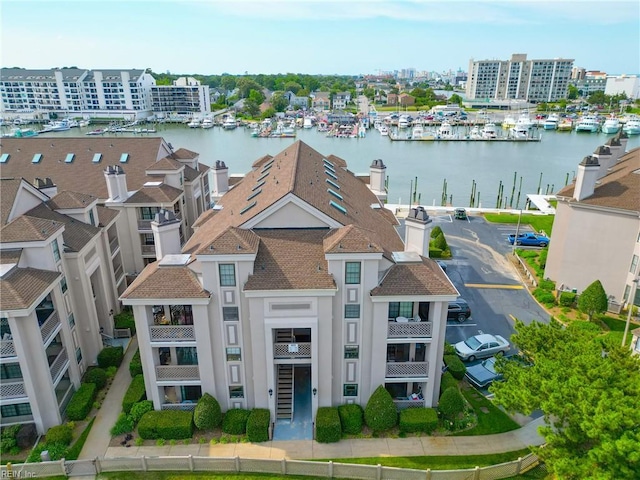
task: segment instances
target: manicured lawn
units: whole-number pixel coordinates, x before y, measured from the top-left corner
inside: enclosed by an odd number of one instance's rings
[[[472,387],[463,387],[461,391],[466,399],[471,405],[476,413],[478,419],[478,423],[474,428],[453,434],[457,436],[486,435],[506,432],[518,429],[519,425],[493,403]],[[488,410],[488,413],[483,413],[482,408]]]
[[[233,474],[229,473],[201,472],[188,473],[180,472],[154,472],[143,473],[145,472],[122,472],[104,473],[97,476],[97,480],[192,480],[261,480],[265,479],[280,480],[306,480],[319,477],[312,477],[293,475],[280,476],[271,474],[253,474],[245,473]]]
[[[553,215],[541,215],[525,214],[523,213],[521,217],[521,225],[529,225],[537,232],[544,231],[547,235],[551,236],[552,227],[555,216]],[[483,216],[488,222],[495,223],[517,224],[519,215],[517,214],[501,213],[497,214],[487,213]]]
[[[609,329],[605,336],[610,339],[611,339],[614,344],[619,345],[621,344],[626,322],[627,319],[623,320],[608,316],[603,316],[599,318]],[[627,346],[631,345],[632,335],[628,333],[626,341]],[[636,324],[630,324],[629,332],[632,330],[638,327]]]

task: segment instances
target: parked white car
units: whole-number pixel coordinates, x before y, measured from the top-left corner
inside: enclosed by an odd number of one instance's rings
[[[500,335],[482,334],[470,337],[466,340],[455,344],[455,351],[462,360],[471,362],[477,359],[490,357],[500,353],[504,353],[510,350],[510,343]]]

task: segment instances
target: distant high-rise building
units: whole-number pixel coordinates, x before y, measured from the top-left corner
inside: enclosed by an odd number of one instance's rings
[[[513,54],[510,60],[484,60],[478,61],[470,60],[466,93],[467,99],[476,99],[485,98],[501,100],[518,99],[534,102],[542,102],[555,101],[566,98],[569,79],[572,71],[573,59],[545,59],[527,60],[526,54]]]

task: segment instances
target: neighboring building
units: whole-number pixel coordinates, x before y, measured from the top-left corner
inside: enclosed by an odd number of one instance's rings
[[[344,110],[347,106],[347,105],[351,100],[351,92],[339,92],[334,95],[332,103],[332,110]]]
[[[607,77],[605,87],[604,93],[611,96],[623,94],[624,93],[630,99],[636,99],[640,98],[640,78],[636,76],[619,75],[621,76],[611,76]]]
[[[155,85],[151,87],[151,108],[154,114],[174,114],[181,115],[193,113],[198,113],[202,114],[211,113],[211,99],[208,85],[201,85],[200,82],[192,77],[181,77],[173,82],[173,85]]]
[[[90,70],[70,68],[66,69],[34,70],[15,68],[1,68],[0,73],[0,113],[17,113],[28,111],[37,117],[52,113],[90,117],[106,117],[135,119],[148,117],[151,113],[150,87],[155,84],[154,78],[143,70]]]
[[[640,147],[625,154],[627,139],[624,132],[609,140],[579,164],[575,183],[564,188],[557,193],[558,204],[546,266],[545,276],[555,281],[558,289],[581,292],[595,280],[600,280],[610,300],[610,309],[618,312],[623,304],[640,305],[640,288],[633,299],[628,298],[633,279],[639,275],[640,237]]]
[[[175,150],[160,137],[138,138],[65,138],[6,138],[2,140],[2,156],[0,160],[0,173],[2,177],[24,178],[30,180],[41,179],[56,187],[60,191],[71,191],[95,196],[98,203],[121,212],[118,221],[118,241],[121,250],[123,270],[131,276],[141,271],[146,264],[155,260],[151,221],[160,209],[170,209],[181,219],[180,232],[185,242],[192,235],[192,226],[199,215],[211,206],[211,195],[209,191],[209,167],[200,163],[198,154],[185,149]],[[127,284],[123,282],[118,285],[119,294],[123,292]]]
[[[364,404],[379,385],[385,385],[399,408],[435,406],[438,402],[448,302],[458,297],[458,292],[434,260],[427,258],[431,220],[422,207],[413,209],[405,222],[405,243],[397,232],[398,221],[373,192],[384,192],[385,167],[381,159],[373,162],[369,179],[371,190],[348,170],[345,161],[335,156],[325,156],[299,141],[272,157],[268,155],[254,162],[253,169],[198,220],[192,239],[180,250],[171,213],[160,212],[153,224],[156,245],[163,253],[158,262],[148,265],[121,297],[124,304],[133,306],[147,395],[157,409],[192,408],[205,391],[217,398],[223,408],[269,408],[273,419],[312,422],[318,407],[351,403]],[[292,397],[304,397],[312,409],[292,412]]]
[[[579,95],[583,97],[587,97],[593,93],[599,91],[604,92],[607,84],[607,76],[605,72],[595,71],[586,71],[583,77],[571,82],[578,90]]]
[[[317,111],[321,111],[322,112],[331,110],[331,103],[328,92],[315,92],[312,97],[312,108]]]
[[[573,67],[572,69],[571,76],[571,80],[581,80],[585,78],[586,74],[586,69],[581,67]]]
[[[284,93],[284,96],[288,99],[289,105],[294,108],[300,108],[307,109],[309,104],[309,97],[305,96],[298,96],[292,92],[290,91]]]
[[[482,99],[489,99],[504,100],[508,99],[521,100],[532,102],[549,102],[556,101],[566,98],[573,64],[573,59],[543,59],[527,60],[526,54],[513,54],[510,60],[486,60],[478,61],[470,60],[468,78],[466,85],[466,96],[467,100]]]
[[[386,99],[386,104],[389,105],[398,105],[399,99],[399,95],[395,93],[388,93]]]
[[[2,384],[0,391],[1,425],[35,422],[38,433],[44,434],[49,427],[61,423],[65,409],[87,366],[95,364],[97,355],[103,347],[103,335],[111,336],[113,332],[113,314],[120,310],[116,282],[124,277],[116,227],[118,212],[98,205],[97,198],[86,194],[69,192],[57,193],[54,186],[45,183],[40,190],[21,178],[1,178],[0,183],[2,194],[0,204],[0,361]]]
[[[402,106],[411,106],[415,105],[415,97],[414,97],[409,94],[405,93],[401,93],[399,96],[399,104]]]

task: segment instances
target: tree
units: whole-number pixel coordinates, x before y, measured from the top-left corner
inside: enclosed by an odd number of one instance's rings
[[[243,109],[245,113],[251,117],[257,117],[260,113],[260,107],[258,103],[254,100],[250,98],[249,98],[244,101],[244,104]]]
[[[258,104],[258,105],[262,104],[265,100],[265,96],[262,92],[261,90],[256,90],[252,89],[249,93],[249,94],[248,98],[252,100]]]
[[[588,314],[590,322],[594,314],[602,313],[606,311],[608,307],[608,298],[604,289],[600,281],[596,280],[585,289],[578,297],[578,309],[582,312]]]
[[[387,430],[393,427],[397,424],[397,412],[396,407],[391,396],[384,386],[380,385],[373,393],[369,399],[364,411],[364,418],[367,426],[375,432],[379,432]]]
[[[569,85],[568,88],[568,93],[567,98],[570,100],[574,100],[578,98],[579,91],[577,87],[574,85]]]
[[[539,429],[545,440],[545,446],[533,449],[556,477],[564,479],[632,479],[640,469],[640,409],[637,402],[640,397],[640,358],[632,355],[616,342],[608,343],[593,324],[585,324],[591,328],[579,328],[573,325],[565,328],[557,323],[543,324],[536,322],[526,325],[517,320],[515,327],[517,333],[510,338],[527,362],[516,361],[503,358],[498,361],[497,370],[504,374],[504,381],[495,383],[490,388],[498,403],[510,411],[528,414],[537,409],[544,411],[545,426]]]
[[[270,101],[271,105],[276,112],[284,112],[289,104],[287,97],[285,97],[283,92],[276,92],[271,96]]]
[[[207,392],[198,400],[193,417],[195,426],[201,430],[209,430],[220,426],[222,422],[222,415],[220,406],[217,400]]]
[[[451,103],[454,103],[460,105],[462,105],[462,101],[463,101],[461,96],[457,94],[453,94],[449,99],[450,104]]]
[[[591,105],[608,105],[609,101],[608,96],[603,93],[605,92],[601,91],[596,91],[592,93],[588,96],[587,102]]]

